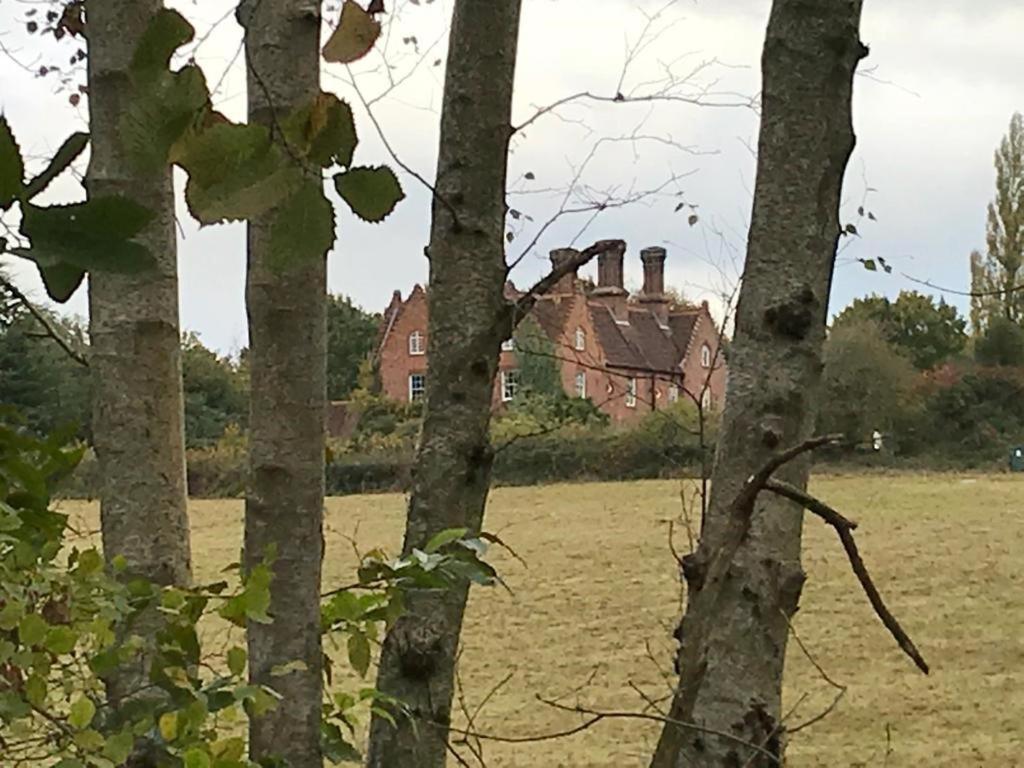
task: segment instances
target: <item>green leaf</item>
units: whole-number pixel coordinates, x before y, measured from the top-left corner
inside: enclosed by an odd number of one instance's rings
[[[11,206],[14,201],[20,197],[23,191],[24,171],[24,166],[20,150],[12,133],[7,118],[0,113],[0,210],[5,210]]]
[[[136,86],[121,117],[119,126],[124,149],[130,161],[137,170],[156,174],[161,171],[171,158],[173,148],[200,120],[207,111],[209,104],[209,93],[204,74],[198,66],[190,65],[176,73],[166,72],[148,84]]]
[[[164,741],[169,743],[174,741],[178,734],[178,712],[167,712],[160,716],[158,723],[158,729],[160,734]]]
[[[367,637],[361,632],[355,631],[349,636],[347,645],[349,660],[354,669],[362,676],[365,676],[369,668],[370,658],[370,647]]]
[[[185,752],[183,763],[185,768],[211,768],[212,762],[209,755],[198,747],[194,747]]]
[[[352,0],[346,0],[341,13],[338,25],[324,46],[322,53],[325,60],[332,63],[351,63],[363,57],[371,50],[381,31],[381,25],[365,10],[357,3]]]
[[[43,267],[69,266],[84,270],[100,270],[125,273],[137,272],[153,267],[155,262],[146,247],[132,240],[153,218],[153,213],[130,199],[118,197],[101,197],[73,205],[41,207],[26,203],[22,205],[23,216],[21,232],[31,240],[30,249],[12,249],[14,253],[31,259]],[[71,269],[58,274],[65,289],[72,280]]]
[[[333,764],[339,764],[343,762],[361,762],[361,756],[354,746],[347,741],[340,727],[335,723],[324,721],[321,725],[321,744],[324,757]]]
[[[178,12],[170,9],[162,9],[155,14],[140,38],[133,56],[130,72],[134,78],[144,80],[154,79],[168,69],[174,52],[180,47],[193,39],[195,31],[191,24]]]
[[[462,538],[468,533],[469,528],[454,528],[441,531],[430,539],[423,550],[428,553],[435,553],[446,545]]]
[[[44,645],[47,650],[54,654],[61,655],[70,653],[76,646],[78,637],[74,630],[68,627],[62,626],[50,628],[46,635]]]
[[[126,730],[108,737],[105,745],[103,749],[103,755],[114,763],[115,765],[120,766],[127,762],[133,750],[134,744],[134,736],[130,730]]]
[[[49,628],[49,626],[46,621],[36,614],[28,614],[21,619],[18,628],[19,641],[26,646],[35,646],[40,644],[44,639]]]
[[[89,133],[77,132],[67,138],[51,160],[46,169],[27,184],[24,193],[23,199],[27,201],[46,189],[53,180],[67,169],[81,154],[87,146],[90,138]]]
[[[67,301],[80,286],[86,274],[85,270],[69,264],[58,264],[47,266],[36,264],[48,295],[55,301],[62,303]]]
[[[390,168],[382,166],[373,168],[367,167],[356,167],[334,177],[335,185],[338,192],[356,215],[365,221],[375,223],[382,222],[405,196],[398,179]]]
[[[333,207],[324,195],[321,183],[307,182],[277,210],[271,225],[269,265],[274,269],[282,270],[293,264],[301,264],[324,258],[334,242],[335,226]]]
[[[352,111],[350,106],[331,93],[319,92],[311,103],[296,110],[285,122],[283,129],[289,148],[322,168],[336,163],[345,167],[349,166],[358,140]]]
[[[303,182],[302,169],[271,142],[269,132],[262,126],[249,124],[243,125],[221,122],[189,136],[179,147],[175,159],[190,175],[185,195],[190,212],[201,224],[212,224],[226,221],[250,219],[275,207],[298,190]]]
[[[85,696],[81,696],[72,703],[69,712],[68,721],[70,725],[78,730],[82,730],[90,726],[96,713],[96,708],[93,702]]]
[[[247,653],[245,649],[240,647],[232,647],[227,654],[227,665],[230,672],[234,675],[241,676],[245,669],[247,661]]]
[[[859,259],[863,265],[866,270],[871,271],[877,271],[876,261],[872,259]]]

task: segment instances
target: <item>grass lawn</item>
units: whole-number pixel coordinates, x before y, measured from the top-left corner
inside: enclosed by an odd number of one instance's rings
[[[813,518],[806,525],[805,566],[809,576],[794,629],[830,677],[848,689],[833,713],[793,736],[788,761],[793,768],[848,766],[1024,766],[1024,481],[1006,476],[898,475],[817,478],[812,490],[861,524],[857,541],[881,591],[934,669],[923,677],[900,652],[872,612],[831,529]],[[499,489],[493,493],[486,528],[499,534],[526,560],[527,568],[499,550],[491,557],[514,591],[477,589],[469,607],[461,668],[465,706],[470,712],[509,674],[513,677],[490,698],[474,720],[478,731],[509,736],[539,734],[575,724],[579,718],[537,702],[537,694],[599,709],[641,711],[646,697],[659,698],[668,692],[664,676],[674,647],[669,634],[680,608],[677,576],[668,545],[668,521],[681,515],[680,483],[668,481]],[[610,720],[569,739],[526,745],[484,744],[489,768],[605,768],[647,765],[658,725],[638,720]],[[355,562],[351,538],[363,549],[400,546],[404,513],[402,496],[339,497],[328,501],[326,585],[349,583]],[[238,558],[243,504],[239,501],[195,501],[191,507],[197,576],[213,580],[221,566]],[[836,693],[791,641],[786,694],[790,725],[806,721],[827,708]],[[685,547],[685,535],[676,534],[676,545]]]

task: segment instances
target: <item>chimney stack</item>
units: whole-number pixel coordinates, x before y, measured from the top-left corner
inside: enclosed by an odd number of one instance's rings
[[[641,251],[644,273],[644,280],[642,292],[638,300],[654,313],[663,324],[667,321],[669,301],[665,295],[664,274],[664,267],[667,253],[664,247],[648,247]]]
[[[551,293],[564,295],[574,293],[577,279],[577,270],[573,269],[558,281]],[[558,268],[565,263],[579,254],[578,250],[571,248],[554,249],[550,253],[550,259],[553,269]]]
[[[591,294],[592,298],[608,307],[614,316],[621,319],[625,319],[627,307],[628,292],[624,289],[624,262],[625,244],[603,252],[598,257],[598,284]]]

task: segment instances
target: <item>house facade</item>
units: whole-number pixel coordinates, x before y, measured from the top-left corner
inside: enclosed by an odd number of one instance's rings
[[[664,290],[665,249],[656,246],[640,252],[644,277],[642,293],[631,298],[624,287],[624,248],[599,254],[597,286],[570,273],[536,303],[531,315],[551,343],[564,390],[568,395],[589,398],[616,423],[629,423],[654,410],[661,410],[681,399],[695,400],[710,409],[719,408],[724,400],[727,368],[720,346],[721,336],[705,302],[698,306],[676,306]],[[425,397],[427,387],[428,307],[426,290],[417,284],[406,299],[396,290],[383,318],[376,348],[381,393],[399,402],[415,402]],[[503,345],[494,391],[494,403],[497,408],[516,397],[519,360],[511,339]],[[577,253],[570,248],[551,252],[553,266]],[[513,299],[518,293],[510,283],[505,290]]]

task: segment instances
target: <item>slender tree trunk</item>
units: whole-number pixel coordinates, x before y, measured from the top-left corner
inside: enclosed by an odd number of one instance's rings
[[[503,288],[507,272],[504,258],[505,182],[521,0],[457,0],[454,7],[444,92],[439,155],[429,253],[430,267],[427,401],[408,514],[404,552],[423,545],[435,532],[454,527],[481,528],[493,458],[489,441],[492,389],[504,334],[499,318],[508,314]],[[367,765],[374,768],[439,768],[445,764],[453,691],[455,658],[468,591],[467,584],[441,595],[426,593],[410,595],[407,611],[384,640],[377,689],[406,703],[414,713],[414,720],[400,719],[396,728],[377,716],[372,721]]]
[[[137,42],[163,3],[158,0],[109,0],[90,4],[88,23],[88,67],[91,155],[86,182],[90,196],[120,195],[138,202],[156,214],[139,239],[156,259],[156,270],[134,275],[94,272],[89,275],[90,365],[93,378],[93,435],[102,476],[101,503],[102,540],[106,557],[125,556],[132,572],[160,584],[186,584],[190,578],[190,547],[187,511],[173,185],[170,169],[140,174],[129,163],[120,137],[119,120],[131,92],[128,70]],[[126,670],[111,681],[116,698],[146,672],[144,655],[138,668]]]
[[[251,358],[250,473],[245,509],[245,560],[248,567],[260,563],[271,549],[275,555],[271,588],[271,624],[250,623],[247,633],[251,682],[272,687],[283,697],[273,712],[253,720],[250,730],[250,754],[255,761],[277,756],[293,768],[321,768],[320,727],[322,696],[322,651],[319,600],[323,549],[324,449],[326,368],[326,256],[280,268],[271,267],[270,232],[273,212],[249,221],[246,295]],[[244,28],[248,73],[249,120],[269,127],[275,137],[280,137],[277,121],[311,100],[319,90],[320,3],[313,0],[244,0],[238,14]],[[273,667],[295,661],[303,662],[306,669],[275,677]],[[319,168],[309,170],[320,181]]]
[[[752,220],[730,364],[728,395],[712,479],[710,504],[698,551],[683,564],[688,588],[687,610],[681,624],[680,679],[670,718],[730,734],[734,739],[666,724],[652,762],[653,768],[755,768],[777,765],[784,752],[781,694],[788,621],[796,609],[805,577],[800,564],[802,513],[798,506],[764,493],[758,498],[751,527],[723,581],[706,590],[703,578],[714,554],[729,537],[736,510],[732,502],[746,479],[775,451],[806,439],[813,430],[817,405],[826,314],[840,227],[838,214],[843,175],[855,141],[851,123],[852,78],[858,62],[867,52],[858,37],[862,0],[774,0],[763,53],[763,110]],[[808,464],[800,459],[780,471],[780,478],[806,488]],[[763,748],[775,758],[743,746],[737,739]]]

